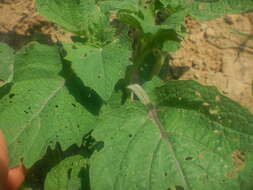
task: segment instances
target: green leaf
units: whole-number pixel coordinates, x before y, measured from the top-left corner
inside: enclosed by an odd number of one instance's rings
[[[155,13],[160,9],[154,9],[152,3],[148,4],[141,5],[138,7],[138,11],[133,12],[120,12],[120,17],[122,21],[127,23],[134,27],[138,28],[144,32],[145,34],[148,33],[154,34],[161,30],[170,29],[174,28],[177,32],[181,33],[181,25],[183,24],[185,16],[191,16],[199,20],[207,20],[219,17],[228,14],[236,13],[240,13],[248,11],[253,10],[253,2],[250,0],[214,0],[202,1],[180,0],[160,0],[160,1],[164,7],[167,7],[169,13],[168,17],[165,21],[160,24],[157,24],[156,19],[157,15]]]
[[[143,32],[145,34],[154,34],[160,31],[161,30],[172,29],[166,25],[157,25],[156,23],[155,6],[155,2],[153,1],[146,1],[142,0],[138,1],[136,0],[132,0],[128,2],[124,1],[119,1],[115,0],[117,1],[109,1],[110,3],[115,5],[111,5],[111,9],[117,11],[118,15],[117,15],[119,20],[120,20],[124,23],[126,23],[135,28],[137,28]],[[106,4],[108,4],[108,1],[105,1]]]
[[[180,47],[180,43],[179,41],[167,40],[169,41],[165,41],[163,44],[163,46],[162,50],[166,52],[173,53],[175,53]]]
[[[223,126],[229,126],[229,128],[244,134],[253,135],[253,118],[251,113],[247,109],[242,107],[237,103],[232,101],[228,98],[220,94],[216,88],[217,87],[209,86],[203,88],[203,86],[194,81],[188,80],[190,81],[172,81],[168,83],[162,87],[156,89],[155,93],[157,98],[155,102],[159,105],[166,106],[172,106],[176,107],[180,109],[196,110],[204,115],[210,119],[213,120]]]
[[[7,82],[10,82],[12,79],[13,66],[14,60],[14,50],[7,45],[8,44],[0,43],[0,86],[1,86]]]
[[[163,30],[169,30],[173,29],[170,25],[166,25],[162,24],[160,25],[156,24],[155,17],[151,11],[147,11],[142,9],[138,10],[144,14],[141,16],[136,13],[120,13],[119,18],[122,22],[129,24],[131,26],[140,30],[145,34],[155,34]]]
[[[45,45],[41,45],[37,43],[33,43],[18,51],[15,58],[15,67],[13,84],[8,94],[3,95],[6,92],[4,88],[0,88],[0,96],[4,95],[0,100],[0,129],[2,129],[7,139],[11,166],[18,164],[22,158],[26,167],[30,167],[44,155],[48,146],[54,146],[56,142],[60,143],[63,150],[74,144],[81,144],[83,136],[91,130],[94,126],[93,122],[95,118],[83,107],[85,94],[79,94],[77,91],[71,90],[75,85],[72,80],[68,81],[61,76],[62,70],[61,58],[56,47],[50,47]]]
[[[72,156],[65,159],[53,168],[50,171],[47,176],[45,181],[44,188],[46,190],[55,190],[59,189],[69,190],[88,189],[89,185],[87,182],[89,178],[88,173],[88,160],[82,156],[80,155],[75,155],[77,156]]]
[[[94,190],[115,190],[119,189],[124,190],[142,190],[189,189],[201,190],[205,189],[228,190],[250,190],[253,186],[252,178],[253,174],[253,115],[243,107],[229,99],[223,96],[211,87],[205,87],[191,81],[172,81],[161,87],[156,88],[158,106],[149,108],[134,102],[117,109],[107,109],[101,116],[97,127],[92,134],[97,141],[104,144],[103,148],[93,154],[91,161],[90,175],[91,177],[91,188]],[[210,110],[206,113],[200,109]]]
[[[203,1],[199,0],[195,1],[187,0],[160,0],[160,1],[165,7],[169,7],[173,9],[175,9],[173,13],[173,14],[177,14],[180,12],[193,17],[199,20],[203,21],[208,20],[229,14],[241,13],[253,10],[253,4],[252,0],[209,0]]]
[[[184,34],[182,30],[182,25],[184,24],[185,18],[187,15],[186,11],[184,11],[184,9],[181,11],[179,11],[171,14],[163,23],[163,25],[167,25],[168,28],[170,28],[174,29],[177,33],[182,35]]]
[[[109,20],[101,11],[100,7],[97,5],[95,0],[36,0],[36,6],[40,13],[51,21],[61,26],[67,30],[71,32],[76,33],[80,35],[92,36],[100,33],[101,29],[105,29],[108,24]]]
[[[253,1],[251,0],[210,0],[210,2],[198,2],[196,1],[190,5],[187,9],[188,14],[199,20],[203,21],[215,18],[229,14],[241,13],[253,10]]]
[[[173,8],[177,8],[178,7],[187,5],[190,1],[191,0],[159,0],[165,7],[169,6]]]
[[[115,10],[119,11],[123,11],[134,12],[138,11],[138,4],[139,0],[107,0],[103,1],[99,1],[98,3],[101,8],[106,12],[111,11],[115,11]]]
[[[115,85],[119,79],[124,78],[127,66],[132,63],[128,60],[131,56],[131,52],[130,50],[131,46],[128,40],[119,39],[115,39],[110,43],[104,46],[98,47],[91,44],[82,45],[77,43],[73,44],[65,43],[63,45],[67,53],[66,59],[71,61],[71,65],[74,71],[81,79],[85,85],[95,90],[105,101],[109,99],[114,89]]]
[[[154,89],[155,89],[164,85],[164,82],[159,78],[155,76],[152,80],[145,83],[144,83],[143,87],[145,91],[148,95],[151,100],[151,102],[155,102],[156,98],[156,93],[155,95]]]

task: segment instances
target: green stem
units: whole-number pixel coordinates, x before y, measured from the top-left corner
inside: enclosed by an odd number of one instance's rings
[[[134,47],[133,59],[133,63],[134,63],[127,74],[127,80],[129,84],[135,83],[139,83],[140,82],[139,75],[139,69],[144,62],[143,61],[147,55],[151,52],[151,48],[149,48],[150,44],[150,40],[147,41],[147,39],[143,38],[142,34],[139,30],[137,33],[136,31],[135,37],[136,43]]]
[[[156,56],[156,61],[154,65],[150,74],[150,80],[155,76],[159,75],[162,67],[165,61],[165,57],[163,53],[162,54],[161,50],[157,49],[155,50],[157,55]]]

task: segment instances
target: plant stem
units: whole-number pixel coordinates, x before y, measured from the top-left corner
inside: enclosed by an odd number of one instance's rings
[[[150,74],[150,81],[154,76],[159,75],[160,72],[163,65],[165,61],[166,56],[163,54],[161,50],[157,49],[153,50],[155,51],[156,57],[156,61],[154,65]]]

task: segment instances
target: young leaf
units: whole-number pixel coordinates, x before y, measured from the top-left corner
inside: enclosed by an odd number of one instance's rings
[[[167,25],[163,24],[159,25],[156,23],[156,19],[155,12],[150,6],[143,5],[146,7],[144,9],[143,6],[139,6],[137,12],[123,12],[125,11],[119,12],[119,19],[123,22],[128,24],[134,28],[136,28],[143,32],[145,34],[155,34],[163,30],[169,30],[174,29],[169,25]]]
[[[104,46],[98,47],[88,44],[84,45],[76,43],[77,44],[71,44],[65,43],[63,45],[67,53],[66,59],[70,61],[73,69],[77,76],[81,78],[85,85],[95,90],[105,101],[109,99],[113,91],[115,85],[119,79],[124,78],[127,66],[132,63],[128,60],[131,56],[131,52],[130,50],[131,46],[128,40],[119,39],[115,39],[110,43]]]
[[[117,13],[117,18],[123,22],[128,24],[134,28],[140,29],[143,33],[148,34],[154,34],[160,31],[161,30],[166,30],[173,29],[169,27],[171,26],[163,25],[157,25],[156,22],[155,5],[155,1],[133,0],[128,1],[124,0],[125,1],[115,0],[111,0],[107,1],[103,1],[99,2],[100,8],[106,12],[111,11],[116,11]]]
[[[59,75],[62,71],[61,59],[57,48],[33,43],[17,52],[15,59],[15,67],[13,84],[9,93],[4,95],[0,100],[0,128],[4,133],[7,139],[11,166],[18,164],[22,158],[26,167],[30,167],[43,156],[46,150],[49,145],[54,146],[56,142],[60,143],[63,150],[74,144],[81,144],[83,136],[91,130],[94,126],[94,118],[82,105],[82,95],[68,89],[66,85],[66,79]],[[0,96],[4,94],[4,89],[0,88]],[[69,85],[74,85],[69,82]]]
[[[89,187],[88,180],[89,182],[88,169],[88,160],[82,156],[80,155],[76,155],[67,158],[62,161],[49,172],[47,176],[45,181],[44,188],[46,190],[53,190],[60,189],[69,190],[88,189]]]
[[[202,86],[194,82],[180,81],[168,82],[168,83],[162,87],[156,88],[156,92],[163,95],[158,95],[159,107],[148,106],[146,107],[138,103],[127,104],[120,108],[113,110],[109,109],[101,115],[98,127],[94,130],[93,135],[97,141],[104,143],[104,147],[97,152],[94,153],[91,159],[91,188],[94,190],[103,190],[108,189],[115,190],[119,189],[124,190],[139,190],[192,189],[201,190],[205,189],[228,190],[249,190],[253,185],[252,181],[253,173],[253,150],[252,146],[253,138],[253,127],[252,114],[238,104],[229,99],[224,97],[215,90],[211,88]],[[201,111],[200,107],[210,110],[206,114]],[[222,101],[225,100],[225,104],[215,104],[215,101]],[[193,94],[188,91],[192,88],[197,92]],[[230,111],[225,113],[219,111],[225,109]],[[205,96],[208,99],[200,99]],[[228,115],[235,117],[223,117]],[[177,82],[180,87],[176,88]],[[196,86],[198,86],[198,91],[195,90]],[[217,115],[213,118],[211,115]]]
[[[163,25],[167,25],[168,28],[173,28],[178,34],[183,35],[186,33],[183,31],[182,30],[182,25],[184,24],[185,18],[187,15],[186,11],[182,10],[171,14],[163,23]]]
[[[13,66],[14,60],[14,50],[7,45],[3,43],[0,43],[0,86],[1,86],[7,82],[10,82],[12,79]]]

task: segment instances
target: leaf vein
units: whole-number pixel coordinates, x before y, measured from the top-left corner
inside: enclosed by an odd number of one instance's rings
[[[65,82],[65,80],[63,80],[55,90],[54,89],[50,95],[49,93],[49,95],[42,104],[41,106],[36,113],[32,116],[30,120],[22,126],[20,132],[15,135],[17,136],[14,136],[11,142],[10,143],[10,144],[14,143],[17,139],[22,133],[29,124],[38,116],[45,107],[46,105],[49,101],[51,99],[55,96],[60,89],[64,86]]]

